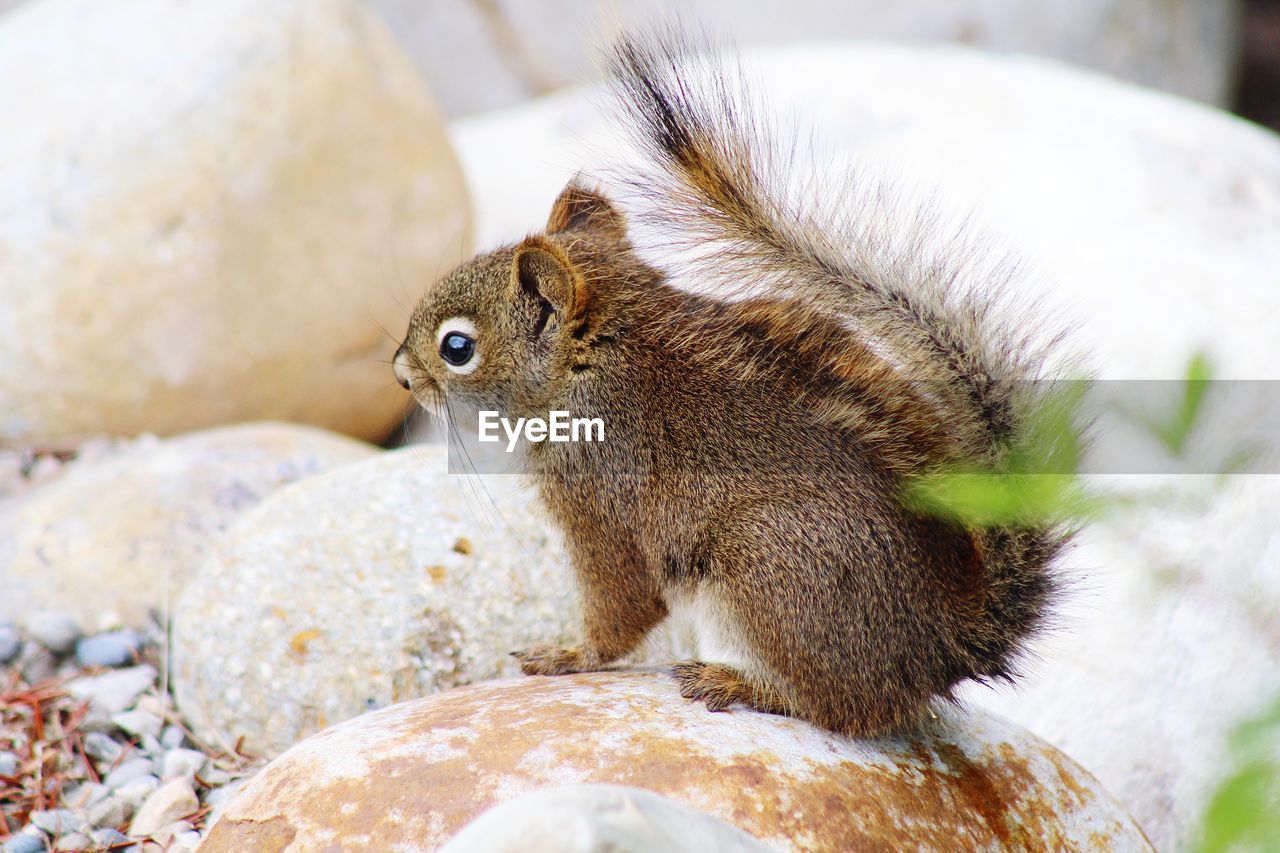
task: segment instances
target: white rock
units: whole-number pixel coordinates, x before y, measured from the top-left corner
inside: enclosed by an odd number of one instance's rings
[[[185,749],[172,749],[165,754],[163,762],[163,776],[166,780],[177,777],[184,778],[190,781],[199,773],[207,760],[207,756],[199,750]]]
[[[571,642],[578,621],[576,593],[558,533],[534,511],[515,477],[499,476],[483,481],[446,473],[443,448],[408,448],[329,472],[278,492],[235,524],[201,568],[173,613],[173,693],[196,734],[208,742],[233,744],[242,735],[250,752],[277,753],[303,736],[369,709],[476,680],[519,672],[508,652],[537,643]]]
[[[118,826],[128,820],[133,815],[134,805],[124,798],[115,796],[110,796],[88,806],[86,814],[91,826]]]
[[[147,798],[130,824],[129,835],[136,837],[150,835],[175,822],[196,812],[199,807],[199,801],[189,782],[183,779],[175,779],[162,785]]]
[[[151,609],[166,613],[211,542],[237,515],[281,485],[376,452],[372,446],[310,427],[266,422],[211,429],[156,443],[142,443],[104,461],[72,465],[62,477],[0,508],[0,584],[10,593],[0,598],[0,613],[21,621],[33,606],[56,607],[89,624],[105,609],[114,609],[131,624],[144,624]],[[58,636],[61,649],[79,633],[69,615],[61,615],[67,626]],[[29,624],[53,640],[43,622]]]
[[[875,0],[796,0],[783,4],[752,0],[685,0],[679,6],[681,16],[746,45],[861,39],[916,42],[960,42],[1004,52],[1015,51],[1055,57],[1200,99],[1221,103],[1230,98],[1242,3],[1232,0],[903,0],[889,4]],[[605,5],[556,1],[480,4],[459,0],[373,0],[424,72],[448,113],[455,115],[508,105],[553,88],[596,76],[600,35],[652,26],[668,17],[668,8],[645,0],[615,0]]]
[[[619,853],[687,853],[715,850],[730,853],[763,853],[771,849],[745,833],[720,820],[678,802],[641,789],[622,786],[593,784],[543,789],[500,804],[479,815],[441,848],[441,853],[465,853],[481,850],[497,853],[580,853],[607,850]]]
[[[129,813],[136,811],[160,786],[159,780],[152,776],[146,776],[128,783],[120,788],[116,793],[116,797],[125,803]]]
[[[138,696],[155,684],[156,670],[148,665],[135,667],[108,672],[98,676],[78,678],[68,683],[66,690],[77,699],[90,701],[92,709],[104,714],[112,714],[120,712],[131,706]]]
[[[148,735],[153,738],[158,736],[163,726],[163,720],[148,711],[138,710],[133,710],[116,714],[112,716],[113,723],[128,734],[140,738]]]
[[[906,738],[863,741],[838,737],[792,719],[739,710],[718,714],[680,698],[669,675],[633,672],[516,679],[475,685],[399,705],[351,720],[301,742],[258,773],[229,806],[200,849],[207,853],[251,849],[268,833],[297,850],[360,846],[372,849],[435,849],[490,806],[540,789],[576,783],[621,783],[646,789],[726,822],[774,849],[815,850],[906,849],[1151,849],[1134,823],[1087,772],[1044,742],[1004,719],[942,707],[930,733]]]
[[[403,326],[407,304],[467,247],[468,202],[436,108],[412,65],[376,16],[355,0],[236,0],[195,4],[163,0],[39,0],[0,17],[0,111],[6,123],[0,142],[0,385],[0,442],[39,442],[101,433],[174,432],[253,417],[301,420],[366,438],[382,438],[402,416],[405,398],[385,366],[396,346],[383,330]]]
[[[747,57],[784,124],[794,118],[816,125],[817,136],[841,157],[894,180],[907,191],[936,190],[943,207],[975,211],[980,227],[1031,265],[1037,285],[1080,326],[1075,340],[1105,379],[1179,379],[1192,352],[1206,347],[1220,378],[1274,380],[1280,370],[1280,351],[1268,325],[1280,314],[1280,141],[1271,133],[1209,109],[1030,59],[987,57],[958,50],[829,46],[761,52]],[[1078,591],[1056,639],[1045,645],[1023,690],[1009,694],[978,690],[968,693],[1042,734],[1088,767],[1130,808],[1159,850],[1188,847],[1213,780],[1221,771],[1223,737],[1235,720],[1280,690],[1280,650],[1272,626],[1280,619],[1280,552],[1272,516],[1280,497],[1280,477],[1253,475],[1215,491],[1207,478],[1184,478],[1171,489],[1170,506],[1116,516],[1089,530],[1065,564]],[[453,133],[473,188],[482,245],[516,238],[545,220],[549,201],[572,172],[620,157],[614,128],[592,104],[596,94],[579,91],[508,112],[455,123]],[[1236,431],[1271,424],[1258,438],[1275,442],[1277,396],[1266,383],[1224,415]],[[1148,488],[1141,478],[1104,476],[1112,488]],[[830,80],[878,81],[876,85],[830,86]],[[520,138],[518,152],[501,141]]]

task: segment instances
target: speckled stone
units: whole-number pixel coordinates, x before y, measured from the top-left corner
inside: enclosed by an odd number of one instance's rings
[[[682,699],[667,674],[628,672],[554,677],[527,677],[472,686],[402,704],[345,722],[298,744],[255,776],[226,810],[201,849],[207,853],[264,848],[300,852],[329,845],[386,850],[434,850],[489,807],[541,788],[576,783],[610,783],[638,786],[709,814],[780,850],[1053,850],[1144,851],[1151,848],[1124,809],[1078,764],[1022,728],[999,717],[941,706],[928,734],[871,741],[838,737],[797,720],[748,711],[708,712],[703,705]]]
[[[144,624],[151,608],[166,613],[210,543],[235,517],[281,485],[376,452],[372,446],[312,427],[264,422],[208,430],[160,442],[140,442],[104,461],[71,465],[59,478],[16,499],[10,512],[0,515],[0,589],[0,615],[22,622],[35,607],[55,608],[88,625],[96,624],[102,611],[112,610],[128,624]],[[94,645],[100,637],[83,641]]]
[[[482,480],[445,473],[445,450],[440,447],[412,447],[347,466],[279,491],[236,523],[203,565],[175,609],[173,629],[173,685],[177,702],[199,737],[228,745],[243,735],[250,750],[276,754],[303,736],[372,708],[478,680],[519,672],[509,652],[535,644],[573,642],[580,620],[575,587],[559,535],[515,476],[493,476]]]

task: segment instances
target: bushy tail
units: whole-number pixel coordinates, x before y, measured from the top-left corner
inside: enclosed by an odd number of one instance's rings
[[[742,71],[714,58],[716,45],[671,31],[652,37],[623,39],[613,49],[608,61],[625,122],[650,167],[629,180],[655,213],[650,219],[669,241],[695,250],[689,259],[700,280],[731,289],[742,282],[831,311],[850,321],[860,338],[871,342],[904,381],[922,389],[933,405],[937,429],[949,431],[962,461],[1000,471],[1044,391],[1036,380],[1045,350],[1032,345],[1025,318],[1012,317],[1003,294],[1015,268],[995,261],[964,230],[942,235],[931,213],[896,208],[884,188],[853,177],[838,179],[823,173],[821,194],[792,157],[798,146],[773,139],[743,81]],[[1041,624],[1053,587],[1047,566],[1066,538],[1054,524],[969,525],[985,568],[981,608],[965,641],[978,675],[1006,676],[1019,641]],[[954,458],[924,460],[924,467],[956,463]]]
[[[791,155],[797,148],[774,139],[745,88],[741,71],[727,68],[709,41],[696,42],[675,30],[651,37],[622,39],[610,54],[610,70],[630,131],[654,168],[631,182],[654,202],[656,224],[677,242],[701,248],[699,276],[730,287],[749,281],[854,319],[862,336],[875,342],[904,378],[921,386],[937,403],[940,418],[972,454],[1007,444],[1018,427],[1020,397],[1040,368],[1041,354],[1030,342],[1025,325],[999,321],[1004,312],[992,311],[1013,271],[1011,265],[992,261],[962,231],[944,240],[930,211],[908,212],[895,208],[884,188],[850,176],[840,179],[824,173],[822,193],[801,190],[804,171]]]

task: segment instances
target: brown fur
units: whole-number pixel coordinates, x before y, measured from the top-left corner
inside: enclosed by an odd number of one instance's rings
[[[1054,589],[1048,567],[1063,538],[1051,527],[974,529],[920,514],[902,503],[903,478],[949,463],[997,463],[1003,446],[1018,434],[1023,392],[1003,380],[1026,376],[1033,359],[1005,329],[982,325],[989,304],[947,290],[952,277],[937,271],[911,279],[898,268],[878,270],[837,225],[786,207],[759,157],[768,140],[719,77],[710,86],[675,85],[679,45],[661,41],[622,43],[613,67],[631,122],[655,167],[635,183],[663,201],[670,227],[723,247],[702,265],[709,276],[745,277],[766,287],[749,299],[729,300],[680,291],[633,253],[623,216],[601,194],[575,182],[554,203],[545,232],[476,259],[447,276],[418,306],[400,354],[409,363],[405,380],[425,402],[446,393],[494,403],[510,416],[543,416],[554,408],[606,421],[604,443],[532,444],[527,462],[545,503],[564,531],[583,594],[584,641],[572,649],[535,648],[518,654],[525,673],[550,675],[601,668],[631,652],[678,602],[693,600],[723,623],[744,660],[680,663],[675,672],[682,694],[718,710],[737,704],[798,716],[838,732],[871,736],[912,725],[933,696],[946,696],[961,679],[1011,678],[1014,659],[1043,620]],[[449,373],[436,350],[435,329],[451,316],[467,316],[478,330],[479,367],[466,377]]]

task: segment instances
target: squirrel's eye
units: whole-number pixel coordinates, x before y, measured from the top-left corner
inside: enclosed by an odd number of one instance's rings
[[[451,365],[458,367],[465,365],[473,356],[475,349],[475,340],[468,335],[458,332],[451,332],[444,337],[440,345],[440,353],[442,358]]]
[[[450,371],[457,374],[470,374],[480,363],[480,355],[477,351],[477,334],[475,324],[466,317],[454,316],[443,321],[437,329],[436,338],[440,355]]]

